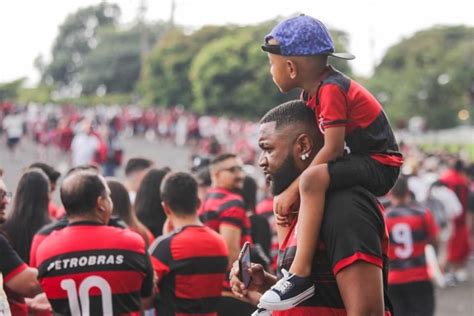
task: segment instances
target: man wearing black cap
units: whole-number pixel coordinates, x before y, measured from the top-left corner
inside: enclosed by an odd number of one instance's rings
[[[299,177],[274,199],[274,210],[280,223],[284,223],[289,213],[297,207],[300,198],[297,250],[295,258],[287,274],[270,290],[263,295],[259,304],[269,310],[285,310],[312,296],[315,291],[315,286],[311,279],[311,262],[315,252],[322,221],[326,191],[361,185],[376,195],[383,195],[388,192],[397,179],[403,159],[399,152],[391,127],[381,105],[366,89],[328,64],[328,56],[344,59],[354,59],[353,55],[345,53],[336,53],[331,36],[322,22],[309,16],[301,15],[281,22],[266,37],[262,49],[268,53],[273,80],[282,92],[287,92],[295,88],[303,89],[301,97],[308,107],[314,111],[318,127],[324,135],[324,146],[311,160],[311,164]],[[301,154],[300,160],[309,159],[313,154],[309,151]]]

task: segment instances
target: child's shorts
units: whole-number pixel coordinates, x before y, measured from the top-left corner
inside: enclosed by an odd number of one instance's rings
[[[367,155],[350,154],[328,162],[328,170],[330,178],[329,190],[342,189],[359,185],[365,188],[375,195],[378,196],[383,196],[392,188],[399,176],[400,168],[382,164]]]

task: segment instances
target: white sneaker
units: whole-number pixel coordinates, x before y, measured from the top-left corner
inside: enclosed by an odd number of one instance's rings
[[[263,294],[260,300],[259,307],[272,311],[275,310],[286,310],[296,306],[305,300],[313,296],[315,292],[315,286],[311,278],[300,277],[294,274],[291,274],[283,268],[282,271],[283,276],[279,281]]]

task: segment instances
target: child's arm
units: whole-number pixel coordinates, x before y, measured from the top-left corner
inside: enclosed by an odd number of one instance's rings
[[[345,126],[339,126],[325,129],[324,141],[324,145],[311,162],[310,166],[315,166],[319,164],[323,164],[335,159],[343,154],[344,148],[345,130]],[[274,210],[277,214],[286,215],[295,207],[299,196],[299,176],[286,190],[277,196],[274,197]]]

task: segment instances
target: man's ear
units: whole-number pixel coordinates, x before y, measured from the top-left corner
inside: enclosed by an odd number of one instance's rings
[[[295,79],[297,75],[297,66],[295,62],[289,59],[287,60],[286,61],[289,75],[291,79]]]
[[[171,213],[171,211],[168,204],[166,202],[162,201],[161,204],[163,208],[163,210],[166,216],[169,217]]]
[[[106,211],[105,210],[105,205],[104,207],[105,200],[102,195],[100,195],[97,197],[96,204],[98,209],[102,212]]]
[[[313,151],[313,144],[312,140],[307,133],[302,133],[297,137],[296,141],[298,153],[297,153],[299,156],[305,154],[311,155]]]
[[[196,209],[199,210],[201,206],[202,203],[200,198],[197,198]]]

